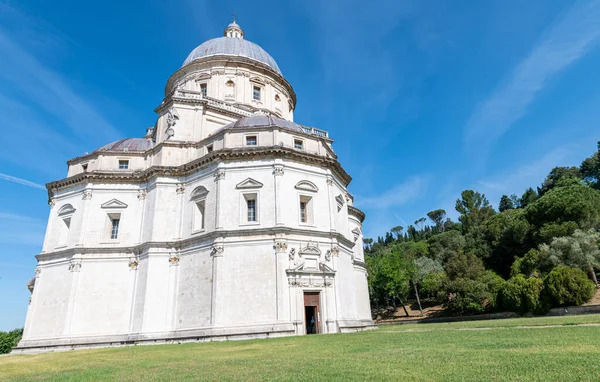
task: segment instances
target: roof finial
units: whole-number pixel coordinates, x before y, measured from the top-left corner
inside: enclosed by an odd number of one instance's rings
[[[236,23],[237,16],[235,12],[232,13],[233,23]]]

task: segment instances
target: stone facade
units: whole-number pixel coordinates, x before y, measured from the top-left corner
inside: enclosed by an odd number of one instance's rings
[[[88,155],[70,160],[67,178],[48,184],[50,215],[42,252],[37,257],[36,277],[28,285],[32,293],[23,338],[15,350],[20,352],[142,343],[194,341],[298,335],[306,332],[304,292],[320,292],[319,333],[330,333],[359,330],[372,327],[361,229],[364,213],[352,206],[352,196],[346,191],[351,178],[338,163],[327,132],[292,122],[296,94],[274,65],[227,50],[189,60],[168,81],[163,102],[156,109],[159,118],[144,138],[133,138],[108,145]],[[240,27],[233,22],[225,32],[227,38],[243,39]]]

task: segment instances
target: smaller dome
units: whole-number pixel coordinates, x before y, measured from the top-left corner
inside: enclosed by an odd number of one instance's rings
[[[144,152],[154,147],[154,143],[151,138],[128,138],[113,142],[103,146],[93,152],[110,152],[108,151],[117,152]]]
[[[214,134],[229,129],[240,129],[271,127],[279,127],[287,130],[304,133],[307,133],[307,128],[293,122],[269,115],[256,115],[249,117],[245,117],[231,123],[217,130]]]

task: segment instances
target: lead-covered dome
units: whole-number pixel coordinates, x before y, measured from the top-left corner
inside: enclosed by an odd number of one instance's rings
[[[198,59],[211,56],[220,55],[227,55],[245,57],[259,62],[268,66],[281,75],[282,74],[274,58],[258,45],[243,38],[244,34],[238,24],[234,20],[225,30],[225,37],[216,38],[206,41],[194,49],[189,55],[182,65],[185,66]]]
[[[94,152],[105,152],[110,151],[115,152],[144,152],[154,147],[154,141],[150,138],[127,138],[121,140],[110,143],[99,148]]]

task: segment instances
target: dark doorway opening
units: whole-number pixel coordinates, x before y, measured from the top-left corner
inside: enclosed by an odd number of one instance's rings
[[[316,306],[305,306],[305,316],[306,330],[306,334],[317,334],[317,323]]]
[[[320,300],[320,292],[305,292],[304,295],[305,319],[305,334],[317,334],[321,333]]]

